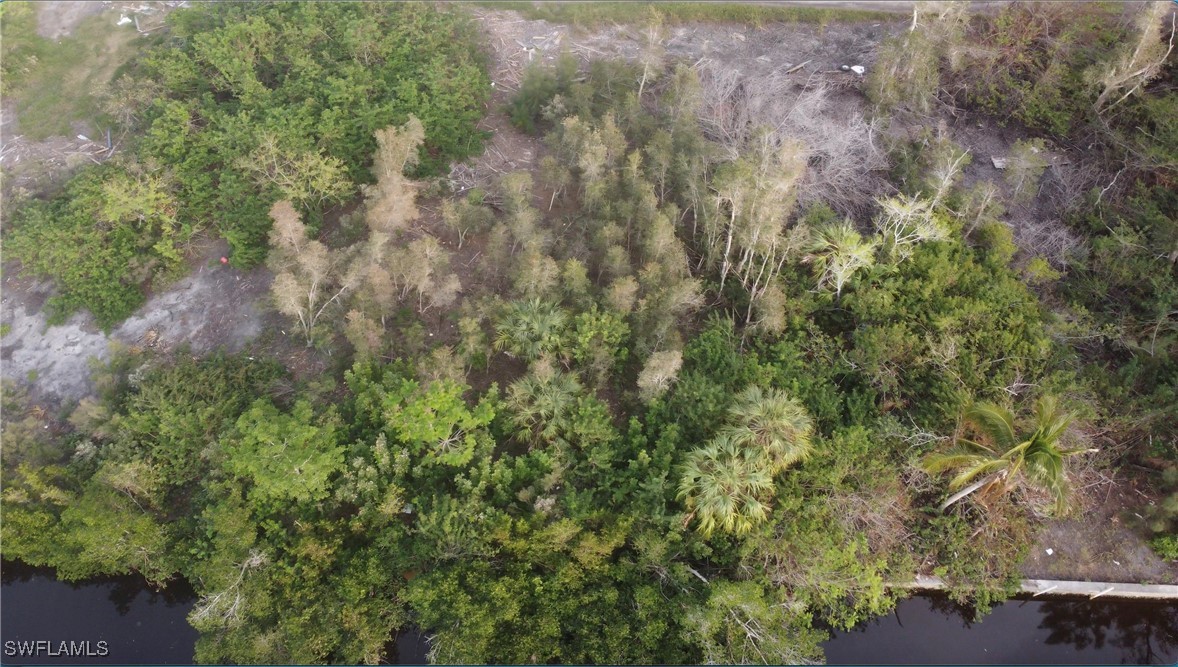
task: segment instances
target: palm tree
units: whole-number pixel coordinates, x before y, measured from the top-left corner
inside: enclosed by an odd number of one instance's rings
[[[875,261],[876,240],[864,240],[848,221],[838,224],[819,229],[810,247],[817,267],[820,273],[818,282],[819,286],[834,285],[837,296],[841,297],[842,288],[859,269],[870,268]]]
[[[1036,404],[1032,430],[1029,434],[1018,435],[1014,414],[1006,408],[991,403],[977,403],[965,412],[965,421],[982,437],[977,440],[959,438],[957,451],[926,456],[922,466],[928,473],[939,473],[954,469],[958,474],[950,481],[949,490],[958,491],[941,505],[942,510],[978,490],[987,495],[1007,493],[1020,477],[1033,486],[1045,491],[1055,499],[1055,510],[1061,511],[1066,507],[1067,491],[1063,462],[1066,457],[1097,450],[1091,449],[1058,449],[1057,443],[1074,418],[1074,414],[1062,412],[1055,397],[1043,395]]]
[[[531,442],[554,440],[567,420],[583,390],[574,374],[545,368],[543,372],[537,369],[509,386],[506,402],[511,414],[511,420],[518,427],[526,431]]]
[[[763,390],[757,386],[751,386],[738,395],[734,405],[728,410],[731,424],[721,430],[721,435],[730,439],[739,447],[748,450],[746,456],[767,456],[771,474],[778,474],[791,465],[805,459],[812,451],[811,437],[814,429],[813,421],[803,406],[783,392],[776,389]]]
[[[538,299],[516,302],[509,305],[504,315],[496,324],[497,335],[494,344],[495,349],[507,352],[511,356],[521,358],[527,361],[534,361],[545,354],[559,351],[563,346],[563,335],[567,321],[567,315],[564,310],[552,304],[545,303]]]
[[[791,465],[806,458],[812,450],[813,421],[802,405],[780,390],[751,386],[739,394],[728,413],[729,421],[707,445],[690,453],[683,469],[678,496],[690,510],[684,525],[698,517],[698,530],[708,537],[716,529],[738,534],[750,531],[755,524],[765,520],[768,514],[768,502],[763,500],[774,492],[773,477]]]
[[[689,512],[685,525],[693,518],[698,518],[698,530],[705,536],[709,536],[717,529],[737,534],[746,533],[768,517],[768,504],[759,500],[773,491],[772,474],[765,457],[748,457],[746,448],[729,437],[719,436],[705,446],[688,454],[679,487],[678,498],[684,502]]]

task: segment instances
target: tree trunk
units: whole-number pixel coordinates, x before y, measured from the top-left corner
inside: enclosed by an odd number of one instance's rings
[[[970,485],[946,499],[939,507],[939,511],[944,511],[953,504],[963,499],[974,492],[999,478],[999,475],[991,475],[991,476]]]

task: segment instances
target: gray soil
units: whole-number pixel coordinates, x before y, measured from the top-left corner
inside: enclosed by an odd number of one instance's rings
[[[48,326],[42,306],[52,292],[52,282],[23,280],[12,271],[6,269],[0,306],[0,321],[11,329],[0,341],[0,376],[29,386],[31,399],[61,404],[76,401],[92,391],[89,371],[91,360],[109,360],[111,343],[168,350],[187,344],[196,355],[220,348],[237,351],[261,332],[265,313],[264,302],[271,277],[265,269],[242,272],[220,264],[219,258],[225,254],[228,246],[221,240],[199,251],[193,263],[194,272],[150,297],[140,309],[106,335],[96,327],[90,313],[77,312],[64,325]]]
[[[105,3],[97,2],[62,1],[52,1],[37,4],[37,32],[40,36],[50,39],[56,39],[69,35],[86,17],[101,13],[104,9]]]
[[[1140,508],[1160,501],[1146,480],[1135,475],[1132,468],[1122,468],[1110,474],[1089,473],[1077,475],[1075,481],[1078,510],[1068,517],[1045,522],[1039,527],[1038,546],[1034,548],[1023,565],[1022,572],[1029,578],[1164,584],[1178,584],[1178,564],[1162,561],[1140,536]]]

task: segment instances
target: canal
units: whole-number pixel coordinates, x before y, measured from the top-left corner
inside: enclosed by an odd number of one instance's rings
[[[1178,663],[1178,604],[1113,600],[1012,600],[998,606],[976,623],[970,610],[939,596],[921,596],[902,601],[893,614],[867,622],[848,632],[838,632],[824,645],[829,664],[1147,664],[1170,665]],[[6,650],[11,643],[43,640],[89,642],[92,649],[101,641],[106,642],[107,655],[80,659],[63,656],[27,660],[4,654],[4,664],[137,664],[190,664],[197,635],[185,620],[196,599],[187,585],[176,585],[157,593],[137,577],[110,577],[73,585],[55,580],[51,571],[4,561],[0,594],[0,637]],[[409,665],[424,661],[426,646],[419,634],[407,634],[397,639],[394,659]]]

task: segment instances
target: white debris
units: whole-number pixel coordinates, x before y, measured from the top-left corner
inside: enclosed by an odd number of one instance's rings
[[[116,25],[120,26],[132,23],[133,19],[124,14],[120,16],[120,18]]]
[[[77,138],[81,141],[89,142],[90,140],[89,138],[84,135],[79,134],[78,136],[77,134]]]
[[[1007,167],[1008,159],[994,156],[990,158],[995,169],[1006,169]]]
[[[859,75],[865,75],[865,67],[858,65],[850,66],[850,70]]]
[[[1054,551],[1052,550],[1054,549],[1049,548],[1045,549],[1045,551],[1048,556],[1053,555]]]

